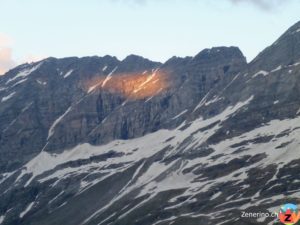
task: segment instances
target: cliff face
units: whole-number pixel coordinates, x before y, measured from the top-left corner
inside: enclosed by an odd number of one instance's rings
[[[49,58],[37,63],[19,66],[0,78],[0,194],[0,215],[4,224],[72,225],[77,224],[149,225],[156,224],[190,225],[195,224],[260,224],[273,223],[274,218],[241,218],[241,211],[258,212],[277,212],[283,203],[299,201],[299,175],[300,163],[298,149],[300,141],[299,125],[300,91],[300,24],[296,23],[271,46],[266,49],[248,64],[239,49],[235,47],[221,47],[204,50],[194,57],[179,58],[174,57],[163,64],[132,55],[121,61],[111,56],[61,59]]]
[[[2,131],[0,139],[1,171],[8,171],[19,167],[42,150],[53,152],[59,152],[85,142],[98,145],[116,139],[126,139],[138,137],[151,132],[175,125],[167,121],[182,111],[191,107],[197,102],[213,87],[218,85],[223,86],[230,81],[232,75],[246,66],[245,60],[241,52],[236,48],[217,48],[210,50],[205,50],[193,58],[172,58],[164,65],[150,61],[141,57],[132,55],[121,61],[109,56],[103,57],[70,58],[60,59],[50,58],[34,64],[21,66],[12,70],[0,80],[1,90],[0,95],[2,99],[0,113],[0,127]]]

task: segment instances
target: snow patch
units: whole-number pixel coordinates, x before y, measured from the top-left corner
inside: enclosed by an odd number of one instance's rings
[[[20,213],[20,218],[23,218],[32,208],[34,204],[34,202],[33,202],[29,204],[24,211]]]
[[[102,69],[103,72],[107,70],[108,66],[104,66]]]
[[[198,109],[202,107],[205,103],[208,96],[210,92],[208,92],[201,100],[198,105],[197,105],[193,111],[194,112]]]
[[[12,87],[18,86],[17,85],[22,83],[26,81],[28,79],[26,78],[24,79],[23,79],[19,81],[12,85]]]
[[[5,218],[4,214],[3,216],[2,214],[0,217],[0,224],[2,224]]]
[[[118,67],[115,67],[108,75],[103,82],[101,86],[102,87],[104,87],[107,82],[111,79],[111,77],[115,71],[116,71]]]
[[[116,173],[123,171],[134,165],[135,162],[148,158],[168,147],[172,150],[167,150],[164,157],[170,157],[183,149],[178,147],[178,143],[182,143],[184,140],[192,135],[193,139],[196,140],[198,145],[204,142],[220,128],[220,122],[205,132],[199,132],[199,129],[210,125],[217,122],[227,120],[233,114],[249,103],[253,99],[253,95],[250,98],[233,106],[229,107],[219,114],[214,117],[205,120],[202,118],[197,119],[187,128],[181,131],[181,127],[185,125],[185,121],[177,128],[173,130],[160,130],[142,137],[129,140],[115,140],[107,144],[100,146],[93,146],[89,144],[81,144],[70,150],[66,150],[58,154],[53,154],[43,151],[25,165],[21,173],[16,182],[25,174],[33,174],[28,182],[27,180],[26,186],[37,176],[45,172],[55,168],[59,165],[72,161],[87,159],[91,157],[106,154],[112,151],[121,154],[121,156],[109,157],[102,161],[98,162],[93,162],[87,165],[83,165],[78,167],[70,167],[58,169],[52,174],[44,176],[39,182],[43,182],[50,179],[55,178],[62,179],[75,173],[90,174],[94,171],[108,174],[104,176],[111,176]],[[188,181],[194,178],[188,175],[178,174],[164,177],[165,181],[157,181],[156,178],[173,166],[182,168],[187,165],[190,166],[190,164],[181,164],[176,161],[170,164],[166,164],[162,161],[155,164],[146,171],[140,173],[145,173],[133,186],[124,189],[120,196],[135,188],[147,185],[144,192],[158,192],[169,189],[173,187],[178,188],[190,188],[192,184]],[[89,181],[84,181],[81,188],[87,188],[103,179],[103,176],[97,180]],[[205,163],[208,159],[204,157],[200,159],[198,158],[191,162],[192,165],[201,162]],[[186,148],[189,149],[191,145],[195,146],[195,141],[187,144]],[[119,165],[111,169],[108,165]],[[137,172],[142,171],[142,166]]]
[[[60,193],[48,202],[48,204],[51,204],[63,194],[64,194],[65,191],[61,191]]]
[[[271,71],[272,73],[278,71],[282,69],[282,66],[281,65],[279,66],[275,69]]]
[[[171,119],[174,120],[180,117],[188,112],[187,108],[186,110],[184,110],[180,113]]]
[[[149,76],[147,78],[142,84],[140,84],[138,88],[133,91],[133,93],[136,93],[140,91],[143,87],[145,85],[149,82],[155,77],[158,70],[157,68],[155,71],[154,69],[154,72]]]
[[[211,104],[219,101],[225,98],[221,97],[223,98],[217,97],[215,97],[215,98],[207,102],[206,101],[204,105],[207,106]]]
[[[0,92],[6,90],[8,88],[0,87]]]
[[[53,135],[54,131],[55,128],[60,121],[70,112],[71,108],[71,106],[59,117],[58,117],[51,126],[48,133],[48,137],[47,140],[49,140],[49,138]]]
[[[79,159],[87,159],[90,157],[99,155],[107,153],[114,149],[114,151],[125,153],[126,157],[121,158],[109,159],[103,163],[108,164],[120,162],[129,162],[141,158],[148,157],[161,148],[161,137],[169,138],[168,131],[162,130],[155,133],[144,136],[144,138],[139,138],[132,140],[116,140],[108,144],[101,146],[93,146],[89,144],[82,144],[77,146],[71,150],[67,150],[60,154],[51,154],[47,152],[43,151],[25,165],[25,170],[22,171],[22,173],[17,180],[21,177],[26,173],[32,173],[32,178],[47,171],[53,169],[58,165],[71,161],[75,161]],[[146,149],[150,151],[134,151],[138,146],[144,150]]]
[[[43,62],[40,63],[35,66],[31,68],[27,68],[21,71],[14,77],[8,80],[6,83],[7,84],[17,79],[18,78],[22,77],[26,77],[36,70],[41,66]]]
[[[154,96],[155,95],[151,96],[147,99],[146,99],[145,103],[149,102]]]
[[[13,97],[16,93],[17,92],[12,92],[12,93],[2,98],[1,102],[4,102],[8,100]]]
[[[254,78],[260,75],[266,76],[270,73],[269,72],[262,70],[258,72],[251,77]]]
[[[73,69],[70,70],[62,77],[67,78],[69,76],[73,73]]]
[[[97,88],[101,83],[101,87],[104,87],[107,82],[111,79],[111,77],[116,70],[117,70],[118,66],[114,68],[107,76],[103,82],[102,81],[92,86],[88,89],[88,93],[89,93],[95,90],[95,88]]]
[[[122,106],[125,106],[127,104],[128,100],[125,100],[122,104]]]
[[[39,81],[41,80],[36,80],[37,83],[41,85],[45,85],[44,86],[48,83],[47,82]]]
[[[291,66],[296,66],[300,65],[300,62],[296,62],[298,63],[295,63]]]
[[[292,119],[278,120],[273,120],[262,126],[239,136],[231,139],[227,139],[215,145],[211,146],[217,152],[221,151],[225,154],[229,156],[238,148],[230,147],[236,144],[243,142],[250,142],[243,147],[251,148],[247,151],[241,152],[235,155],[240,157],[244,155],[250,155],[265,154],[269,157],[258,163],[262,166],[264,165],[266,166],[275,163],[275,161],[277,166],[281,163],[286,163],[286,164],[295,159],[295,155],[298,148],[299,143],[295,141],[299,137],[300,131],[296,128],[300,121],[300,117]],[[277,135],[281,134],[287,130],[291,130],[290,131],[289,135],[279,138],[273,138],[272,140],[265,143],[253,143],[249,141],[254,139],[258,137],[265,137],[272,136],[276,137]],[[280,151],[274,151],[274,147],[287,142],[291,143]],[[211,167],[217,162],[213,162],[208,161]],[[230,156],[228,159],[222,159],[225,164],[230,158]],[[209,156],[213,157],[215,153]]]
[[[221,193],[220,191],[216,193],[209,199],[212,200],[213,200],[217,198],[222,195],[222,191]]]

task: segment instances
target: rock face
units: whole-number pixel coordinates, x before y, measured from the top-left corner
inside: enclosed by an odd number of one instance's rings
[[[203,50],[194,57],[179,58],[173,57],[163,64],[130,54],[123,62],[112,56],[58,59],[49,58],[37,63],[21,65],[0,78],[0,220],[0,224],[11,225],[72,225],[81,224],[142,225],[245,224],[273,224],[275,218],[242,218],[242,212],[277,212],[280,205],[289,202],[298,202],[300,197],[299,152],[300,128],[300,23],[296,23],[271,46],[266,49],[248,64],[240,50],[235,47],[220,47]]]
[[[165,122],[182,111],[192,106],[214,86],[227,84],[233,74],[246,66],[245,58],[237,48],[226,48],[222,47],[209,50],[205,50],[194,58],[179,59],[171,59],[165,65],[147,60],[141,57],[132,55],[121,61],[109,56],[101,58],[97,57],[57,59],[52,58],[30,65],[23,65],[11,71],[1,79],[1,91],[0,95],[3,99],[1,103],[1,135],[0,144],[1,159],[0,168],[5,172],[16,169],[22,165],[42,150],[53,152],[60,152],[65,149],[74,147],[79,143],[101,144],[116,139],[126,139],[138,137],[150,132],[169,127]],[[107,85],[115,83],[114,77],[124,75],[126,79],[132,80],[132,92],[134,92],[135,81],[129,76],[141,76],[154,77],[149,82],[164,78],[152,76],[160,70],[170,72],[169,87],[157,94],[158,90],[149,96],[133,100],[124,95],[102,88],[102,84],[107,77],[112,76],[113,80],[107,80]],[[99,83],[99,87],[92,90],[90,89]],[[5,99],[12,94],[11,98]]]

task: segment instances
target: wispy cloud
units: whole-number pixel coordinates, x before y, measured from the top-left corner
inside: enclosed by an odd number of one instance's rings
[[[225,0],[223,1],[228,1],[236,5],[244,3],[249,3],[263,10],[271,10],[283,4],[285,4],[290,2],[293,0]],[[149,2],[151,1],[149,0],[110,0],[114,2],[125,3],[131,5],[144,5]],[[152,2],[155,1],[160,2],[164,1],[168,1],[173,2],[170,0],[151,0]],[[204,1],[202,0],[188,0],[196,2],[199,1]],[[177,1],[182,1],[187,2],[187,0],[179,0]],[[218,0],[220,1],[222,0]]]
[[[42,60],[42,59],[47,58],[44,56],[34,55],[30,54],[25,56],[20,60],[15,60],[13,57],[13,39],[11,38],[7,35],[0,33],[0,76],[5,74],[8,70],[20,64],[26,63],[30,63]]]
[[[40,55],[34,55],[30,54],[26,56],[20,61],[20,64],[25,63],[30,63],[40,61],[48,57]]]
[[[15,66],[15,63],[13,59],[12,58],[12,49],[7,47],[1,47],[0,50],[0,75],[2,75],[8,70],[14,66]]]
[[[13,42],[13,40],[8,36],[4,34],[0,33],[0,47],[9,46],[11,46]]]
[[[10,46],[12,45],[12,39],[10,38],[6,35],[0,33],[0,75],[4,74],[6,71],[16,65],[12,57],[12,50]]]
[[[246,3],[250,3],[264,10],[270,10],[275,8],[283,4],[290,2],[290,0],[228,0],[234,4]]]

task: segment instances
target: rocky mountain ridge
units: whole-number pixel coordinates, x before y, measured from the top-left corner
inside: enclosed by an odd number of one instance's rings
[[[230,76],[238,70],[246,65],[244,57],[237,48],[215,48],[210,55],[205,50],[195,57],[188,60],[184,59],[170,60],[164,65],[133,55],[119,61],[113,57],[95,57],[58,59],[50,58],[31,65],[23,65],[11,71],[1,79],[2,89],[0,94],[3,99],[1,109],[1,127],[4,131],[0,137],[2,158],[7,163],[5,155],[18,153],[23,151],[18,160],[24,155],[32,155],[39,152],[43,149],[47,151],[59,151],[76,145],[81,142],[88,142],[94,144],[101,144],[118,138],[125,139],[137,137],[167,126],[163,124],[167,118],[174,116],[184,109],[193,105],[196,100],[204,96],[208,90],[220,81],[228,82]],[[171,77],[168,80],[170,87],[158,96],[152,92],[153,98],[147,101],[150,97],[127,102],[126,96],[122,96],[122,93],[112,93],[108,90],[103,90],[99,87],[94,90],[89,89],[95,85],[95,79],[118,76],[122,74],[128,74],[124,79],[130,79],[131,74],[139,73],[138,77],[144,75],[142,81],[153,75],[158,68],[163,71],[169,71]],[[32,113],[37,114],[31,118],[23,118],[29,120],[20,126],[28,131],[16,136],[17,131],[13,128],[18,129],[23,121],[21,117],[32,116]],[[206,83],[202,84],[203,91],[196,86],[208,77]],[[181,85],[183,90],[189,88],[185,93],[176,94]],[[9,169],[10,165],[5,166],[1,162],[0,166]],[[135,119],[144,116],[143,120]],[[11,107],[12,103],[16,107]]]

